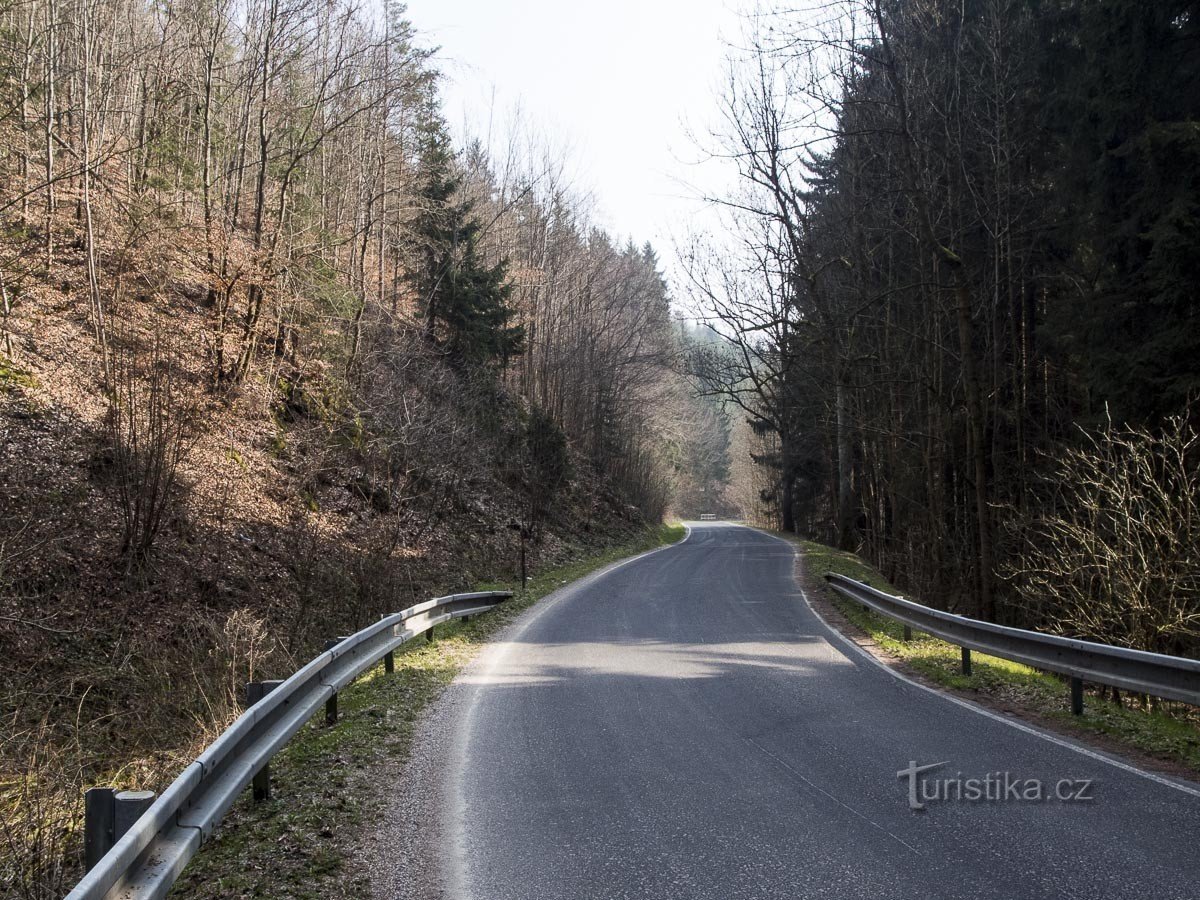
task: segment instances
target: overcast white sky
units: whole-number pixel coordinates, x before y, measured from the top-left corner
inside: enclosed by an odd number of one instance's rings
[[[444,91],[446,118],[457,135],[465,130],[485,137],[494,109],[496,131],[519,103],[524,117],[570,147],[577,180],[597,198],[604,225],[618,236],[653,242],[663,255],[698,209],[677,182],[697,183],[711,191],[725,175],[720,166],[694,167],[697,151],[688,137],[688,129],[703,131],[713,120],[725,49],[722,39],[737,36],[739,0],[486,0],[408,0],[409,19],[428,41],[442,47],[438,63],[447,76]]]

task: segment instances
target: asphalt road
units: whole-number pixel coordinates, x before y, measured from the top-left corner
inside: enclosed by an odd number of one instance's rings
[[[696,522],[684,543],[646,555],[584,582],[535,608],[469,672],[468,697],[452,726],[455,752],[445,770],[448,893],[463,900],[572,900],[631,898],[1057,898],[1200,898],[1200,795],[1028,732],[896,677],[836,637],[809,608],[793,577],[793,550],[779,539],[741,527]],[[1007,799],[929,801],[920,812],[909,807],[909,779],[896,776],[911,762],[946,764],[922,778],[980,778],[978,789]],[[1090,779],[1089,801],[1017,800],[1003,780],[981,781],[999,771],[1025,793],[1034,778],[1053,794],[1062,779]]]

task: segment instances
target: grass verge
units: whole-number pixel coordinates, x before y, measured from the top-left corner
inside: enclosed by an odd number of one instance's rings
[[[1184,704],[1163,703],[1157,712],[1132,704],[1127,696],[1120,706],[1089,688],[1082,717],[1070,714],[1066,679],[1017,663],[976,652],[972,653],[972,675],[961,674],[960,647],[914,630],[912,641],[903,641],[903,625],[844,598],[827,587],[822,576],[829,571],[859,580],[887,593],[900,594],[875,569],[854,554],[806,541],[799,541],[810,588],[820,592],[822,600],[836,610],[851,632],[867,638],[886,654],[926,680],[987,703],[1034,718],[1067,733],[1101,738],[1110,749],[1129,751],[1166,764],[1178,774],[1200,775],[1200,713]],[[842,625],[834,615],[830,624]]]
[[[364,774],[383,757],[403,760],[408,754],[418,716],[494,633],[546,594],[609,563],[683,538],[682,525],[652,527],[626,543],[580,558],[533,576],[524,591],[505,583],[479,584],[475,590],[515,589],[518,595],[496,610],[467,622],[457,621],[438,626],[436,641],[413,640],[397,652],[394,675],[385,675],[379,664],[339,695],[339,724],[328,728],[318,714],[271,763],[272,799],[255,805],[244,795],[217,831],[217,836],[186,869],[171,895],[192,898],[360,898],[370,893],[364,874],[351,871],[347,865],[352,836],[382,808],[386,792],[364,789]]]

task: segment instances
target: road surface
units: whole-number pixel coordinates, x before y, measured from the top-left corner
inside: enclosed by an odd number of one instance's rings
[[[835,636],[810,609],[795,581],[792,546],[755,530],[717,523],[694,523],[685,542],[635,559],[537,606],[469,672],[468,697],[452,726],[454,753],[445,769],[447,893],[463,900],[606,900],[778,898],[1200,898],[1200,794],[1041,737],[896,677]],[[1031,779],[1050,795],[1065,778],[1092,800],[1015,800],[1010,784],[1032,791]],[[925,795],[950,796],[911,810],[909,764],[946,764],[921,776]],[[972,777],[979,793],[1004,799],[952,799]]]

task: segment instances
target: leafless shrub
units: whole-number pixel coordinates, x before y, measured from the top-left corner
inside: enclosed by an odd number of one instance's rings
[[[4,740],[0,752],[4,767],[0,774],[0,882],[0,896],[33,900],[55,900],[65,894],[77,872],[77,830],[81,815],[82,775],[71,754],[60,749],[49,725],[44,723],[31,732],[12,729]]]
[[[122,515],[121,555],[130,569],[148,559],[160,530],[174,507],[177,492],[179,467],[191,447],[195,403],[188,391],[175,349],[156,336],[147,350],[139,351],[131,341],[124,341],[114,350],[109,402],[105,424]]]
[[[213,654],[216,663],[214,685],[220,689],[219,696],[225,707],[225,715],[210,716],[210,723],[219,727],[228,719],[240,713],[243,703],[244,685],[248,682],[262,679],[279,657],[279,642],[266,621],[246,609],[238,609],[229,614],[216,638]]]
[[[1200,438],[1184,415],[1171,419],[1161,432],[1107,425],[1097,433],[1088,433],[1084,444],[1059,456],[1053,478],[1054,490],[1038,516],[1025,524],[1021,551],[1009,574],[1018,597],[1039,622],[1079,637],[1151,651],[1175,653],[1196,651],[1200,636]]]
[[[414,328],[385,324],[368,332],[364,338],[363,368],[353,399],[366,423],[357,450],[371,493],[386,492],[394,530],[390,540],[397,547],[403,534],[411,542],[433,526],[459,485],[487,473],[493,461],[493,447],[482,421],[496,399],[462,373],[455,373],[440,360]]]
[[[281,640],[288,653],[297,654],[314,645],[322,638],[328,638],[340,625],[332,601],[345,595],[353,587],[337,557],[330,554],[316,518],[302,514],[294,517],[288,525],[288,543],[294,550],[287,563],[294,590],[294,597],[290,605],[275,617],[282,623]]]
[[[218,736],[221,731],[243,711],[245,683],[271,677],[282,677],[290,673],[290,657],[283,648],[279,637],[266,620],[246,608],[232,610],[223,621],[197,623],[195,635],[191,643],[200,651],[191,663],[193,691],[191,715],[195,718],[195,742],[185,755],[193,755]]]

